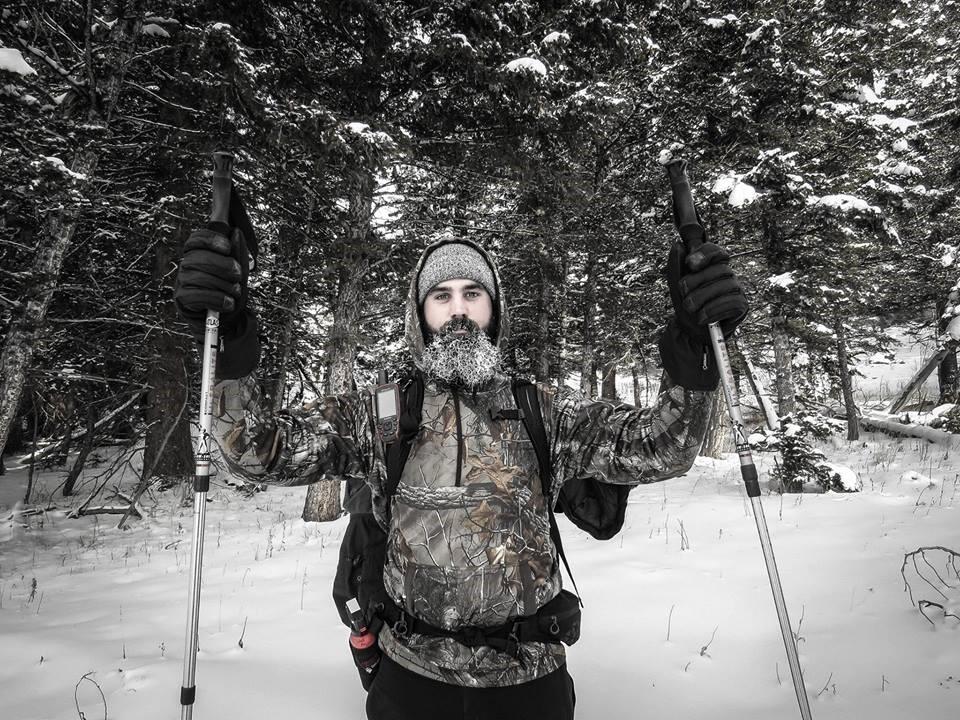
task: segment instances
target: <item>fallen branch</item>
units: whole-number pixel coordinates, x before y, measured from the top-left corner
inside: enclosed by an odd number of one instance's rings
[[[919,438],[953,447],[960,447],[960,435],[922,425],[902,423],[900,416],[879,411],[863,410],[860,419],[861,426],[866,430],[875,429],[893,435]]]
[[[960,603],[960,569],[958,565],[960,553],[942,546],[925,546],[904,555],[901,571],[905,586],[903,591],[908,592],[911,603],[915,605],[928,622],[935,624],[925,610],[932,607],[940,609],[944,617],[952,617],[960,621],[960,617],[947,609],[947,605]],[[923,599],[915,600],[913,587],[907,574],[910,568],[924,583],[942,599],[944,603]],[[936,564],[928,557],[928,553],[940,555]]]
[[[50,507],[37,507],[25,508],[16,507],[7,515],[0,518],[0,523],[4,523],[16,521],[20,517],[25,517],[43,514],[50,510]]]
[[[90,506],[84,505],[68,514],[67,518],[75,519],[81,516],[85,516],[103,514],[125,515],[130,514],[135,515],[141,519],[146,515],[145,511],[141,505],[130,497],[119,492],[115,492],[115,497],[120,500],[124,501],[124,505],[110,505]]]
[[[98,429],[109,422],[139,399],[143,391],[147,389],[147,385],[133,391],[131,398],[98,420],[94,424],[94,430]],[[60,446],[60,442],[49,445],[36,452],[36,459],[40,460],[52,453]],[[70,443],[84,437],[87,433],[87,428],[73,432],[70,438]]]
[[[80,708],[78,693],[80,685],[83,681],[87,681],[93,684],[97,689],[100,695],[104,709],[104,720],[107,720],[108,715],[107,710],[107,702],[102,689],[98,683],[89,677],[94,674],[95,671],[90,671],[81,677],[75,687],[75,691],[74,695],[76,708],[80,719],[85,720],[86,716]]]
[[[935,626],[935,622],[929,617],[925,611],[926,608],[931,607],[935,607],[940,609],[944,617],[951,617],[960,621],[960,616],[949,612],[945,608],[942,604],[925,600],[920,600],[918,603],[918,608],[922,615],[927,619],[930,624]]]

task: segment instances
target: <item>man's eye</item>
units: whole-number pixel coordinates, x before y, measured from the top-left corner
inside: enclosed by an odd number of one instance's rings
[[[445,293],[438,293],[434,295],[433,296],[433,300],[436,301],[445,301],[448,297],[449,296]]]
[[[466,297],[470,299],[476,299],[480,297],[480,293],[477,291],[469,291],[466,293]]]

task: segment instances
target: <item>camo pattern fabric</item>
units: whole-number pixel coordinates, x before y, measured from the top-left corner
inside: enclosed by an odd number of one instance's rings
[[[426,387],[420,430],[393,500],[384,579],[388,594],[410,614],[437,627],[455,630],[463,626],[497,626],[517,616],[533,614],[561,590],[561,578],[533,448],[519,420],[490,420],[498,409],[515,407],[509,381],[488,392],[465,395]],[[586,402],[572,389],[539,387],[555,476],[551,503],[567,478],[588,476],[628,486],[665,479],[686,472],[700,448],[708,417],[709,394],[688,392],[674,385],[661,395],[656,407],[644,410],[606,401]],[[381,647],[393,660],[416,672],[444,682],[475,687],[499,686],[531,681],[560,667],[565,660],[562,644],[522,643],[517,659],[487,647],[469,648],[449,638],[397,633],[386,627],[380,634]],[[461,457],[459,481],[456,473],[458,446]],[[461,429],[458,443],[457,414]]]
[[[247,478],[282,484],[305,484],[321,479],[363,478],[370,485],[375,514],[389,534],[383,582],[391,598],[417,618],[441,628],[497,626],[516,616],[533,614],[560,591],[562,583],[536,456],[520,420],[505,419],[499,410],[516,408],[509,379],[500,375],[478,391],[458,391],[426,379],[420,426],[388,513],[382,487],[386,478],[381,444],[376,441],[369,391],[322,399],[313,405],[275,414],[264,411],[254,377],[219,383],[214,432],[229,468]],[[706,431],[711,393],[685,390],[667,380],[655,405],[643,410],[615,402],[587,401],[571,388],[538,386],[554,475],[551,504],[565,481],[582,476],[630,486],[667,479],[685,472],[693,462]],[[379,636],[381,649],[401,666],[438,681],[473,687],[515,685],[542,677],[564,665],[563,645],[522,642],[515,657],[486,646],[468,647],[451,638],[412,634],[384,627]],[[422,349],[423,336],[414,299],[407,309],[407,338],[415,363]],[[500,294],[497,342],[503,341],[508,323]],[[410,286],[415,298],[416,272]]]

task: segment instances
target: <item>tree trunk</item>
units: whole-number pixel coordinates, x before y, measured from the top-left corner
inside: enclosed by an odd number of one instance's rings
[[[639,407],[641,404],[640,399],[641,395],[640,374],[640,369],[639,360],[635,358],[631,365],[631,374],[633,393],[633,404]]]
[[[274,369],[275,377],[270,395],[272,399],[273,412],[277,412],[285,406],[286,379],[289,369],[294,343],[294,331],[299,308],[302,271],[299,269],[300,261],[300,249],[302,245],[294,235],[294,229],[287,225],[282,225],[279,233],[278,256],[275,261],[278,271],[282,268],[293,284],[290,289],[283,313],[279,345],[280,356],[277,367]]]
[[[537,348],[533,348],[534,356],[533,369],[536,382],[550,383],[550,355],[552,346],[550,333],[551,323],[551,316],[555,309],[556,267],[554,261],[541,245],[538,252],[538,262],[540,286],[537,328],[540,334],[540,341]]]
[[[62,492],[64,497],[68,497],[72,495],[77,480],[81,473],[87,457],[93,448],[96,435],[95,427],[96,421],[96,413],[95,406],[91,405],[87,407],[86,420],[86,433],[81,444],[80,450],[65,481]]]
[[[164,299],[157,303],[159,330],[150,334],[151,344],[148,354],[150,361],[147,377],[148,390],[146,394],[145,417],[147,424],[141,479],[148,482],[150,475],[161,478],[164,486],[173,486],[191,477],[195,469],[193,444],[190,429],[189,414],[186,410],[189,391],[188,357],[190,340],[174,333],[173,329],[177,323],[177,313],[172,298],[173,292],[167,279],[174,275],[169,271],[175,261],[169,240],[160,237],[156,244],[153,273],[153,282],[158,297]],[[178,228],[177,241],[182,244],[190,231],[185,221]],[[177,216],[186,218],[187,212],[178,212]]]
[[[31,272],[33,280],[31,296],[26,300],[21,316],[10,324],[0,358],[0,447],[4,447],[21,397],[24,383],[33,358],[34,346],[40,329],[44,323],[51,300],[59,282],[60,270],[76,229],[79,216],[78,204],[64,201],[60,212],[52,213],[47,221],[46,231],[38,238],[40,242]],[[77,154],[71,166],[72,171],[88,177],[94,172],[98,157],[91,152]]]
[[[786,318],[780,312],[772,317],[772,331],[776,373],[776,387],[778,408],[780,416],[793,413],[795,409],[795,388],[792,367],[792,353],[790,340],[786,326]]]
[[[92,150],[82,150],[75,153],[69,167],[77,181],[60,199],[58,211],[50,213],[46,222],[46,231],[41,235],[32,270],[32,294],[26,300],[22,314],[10,324],[0,358],[0,448],[4,448],[21,396],[24,383],[33,358],[34,346],[39,332],[45,321],[52,297],[57,288],[63,262],[76,230],[81,206],[75,199],[83,195],[91,183],[99,160],[99,154]],[[142,2],[117,2],[118,16],[110,32],[110,46],[105,67],[112,69],[101,92],[102,104],[91,108],[86,129],[101,133],[96,139],[102,142],[109,141],[107,127],[121,89],[124,75],[139,38],[143,15]],[[90,88],[91,96],[95,96],[95,88]]]
[[[859,439],[859,421],[858,412],[854,401],[852,383],[847,353],[846,332],[841,318],[835,322],[835,331],[837,338],[837,345],[839,372],[844,404],[846,412],[847,426],[847,440],[854,441]]]
[[[730,423],[723,391],[719,389],[714,393],[711,405],[709,427],[702,448],[702,454],[708,457],[719,459],[723,458],[725,453],[730,452],[734,449],[730,432]]]
[[[585,398],[594,398],[596,394],[596,315],[597,311],[596,270],[597,262],[595,254],[591,251],[588,255],[586,266],[586,282],[583,293],[583,317],[580,390]]]
[[[774,431],[779,427],[779,419],[768,394],[760,381],[756,370],[749,358],[742,351],[738,343],[734,342],[734,352],[742,367],[742,374],[746,375],[752,391],[762,412],[767,428]]]
[[[337,293],[333,309],[333,321],[325,352],[326,364],[326,393],[337,394],[352,391],[354,384],[354,368],[358,346],[362,283],[371,262],[362,250],[370,230],[374,184],[374,177],[367,171],[357,172],[357,180],[350,199],[350,231],[344,249],[338,277]],[[310,522],[333,521],[342,514],[339,480],[319,481],[309,486],[302,515],[304,520]]]
[[[912,394],[918,391],[930,375],[940,364],[948,354],[956,352],[957,342],[950,342],[938,350],[913,377],[903,390],[893,401],[887,411],[892,414],[897,412],[904,407]]]
[[[938,367],[939,395],[939,405],[960,403],[960,373],[958,373],[958,366],[956,349],[946,354]]]
[[[617,360],[613,360],[604,364],[603,369],[603,376],[601,386],[601,398],[609,400],[617,400],[616,376],[618,365]]]

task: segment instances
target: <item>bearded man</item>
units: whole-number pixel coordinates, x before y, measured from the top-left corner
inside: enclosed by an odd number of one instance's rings
[[[231,470],[255,481],[291,485],[337,478],[368,489],[374,520],[386,533],[385,550],[372,568],[386,595],[377,640],[382,656],[366,697],[369,720],[573,718],[575,698],[562,641],[535,632],[505,639],[498,629],[541,617],[563,594],[551,513],[565,484],[587,480],[629,487],[686,473],[702,446],[718,374],[709,349],[707,325],[718,320],[728,336],[744,318],[748,306],[724,250],[709,242],[688,256],[678,242],[668,259],[668,278],[675,311],[659,341],[665,372],[661,394],[650,408],[586,399],[567,386],[535,386],[549,448],[549,479],[545,479],[499,356],[508,334],[508,310],[494,261],[481,247],[465,239],[446,240],[427,247],[412,274],[406,311],[406,340],[422,383],[422,406],[410,434],[409,451],[394,489],[387,485],[387,449],[377,436],[377,419],[370,390],[323,399],[310,410],[268,411],[253,373],[257,363],[256,317],[246,300],[243,244],[203,230],[189,239],[178,277],[177,302],[196,334],[201,336],[206,310],[220,310],[223,347],[219,361],[214,433]]]

